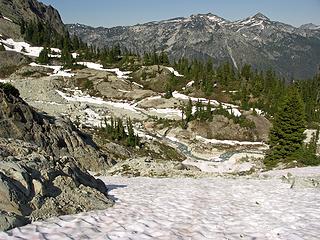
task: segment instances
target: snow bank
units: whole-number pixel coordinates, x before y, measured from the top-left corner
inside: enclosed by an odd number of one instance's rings
[[[8,21],[13,22],[10,18],[3,16],[2,17],[2,18]]]
[[[33,62],[34,63],[30,63],[30,66],[37,67],[41,67],[53,69],[53,74],[48,75],[51,76],[57,76],[68,77],[72,77],[76,74],[70,73],[71,70],[62,70],[63,66],[58,66],[42,65],[38,64]]]
[[[89,108],[85,109],[84,111],[86,115],[86,118],[84,123],[86,126],[101,127],[104,119],[97,113],[91,109]]]
[[[243,141],[225,140],[210,139],[204,138],[200,136],[196,136],[196,140],[203,141],[201,142],[208,143],[216,145],[220,145],[241,146],[268,146],[262,142],[255,142]]]
[[[131,71],[122,71],[118,68],[114,68],[116,69],[106,69],[106,71],[115,73],[116,74],[118,78],[123,79],[128,79],[132,77],[126,76],[132,73]]]
[[[56,92],[62,97],[68,101],[73,102],[80,102],[92,104],[101,105],[106,105],[111,106],[116,108],[128,110],[134,112],[138,112],[136,107],[135,104],[133,104],[129,102],[120,102],[106,101],[101,98],[95,97],[89,95],[85,95],[81,90],[73,90],[67,89],[68,91],[72,93],[73,94],[68,94],[56,89]]]
[[[278,177],[287,176],[288,173],[290,173],[294,175],[296,177],[311,177],[320,176],[320,166],[316,167],[311,167],[297,168],[293,168],[281,170],[273,170],[266,172],[261,173],[261,175],[263,175],[273,177]]]
[[[194,85],[195,81],[189,81],[191,82],[187,83],[186,87],[190,87]]]
[[[315,137],[317,130],[313,129],[307,129],[304,133],[306,136],[306,140],[305,138],[304,143],[310,143],[314,135]],[[320,145],[320,137],[318,140],[318,145]]]
[[[182,115],[182,111],[178,109],[167,108],[161,109],[157,109],[153,108],[148,110],[150,111],[148,112],[153,113],[163,114],[167,117],[175,116],[179,116],[181,119]]]
[[[257,180],[214,178],[196,179],[165,179],[102,177],[111,194],[116,200],[115,206],[103,211],[96,211],[70,216],[63,216],[42,222],[36,222],[27,226],[0,233],[0,239],[45,239],[49,240],[58,239],[92,239],[96,240],[109,239],[130,239],[134,240],[155,239],[268,239],[319,239],[320,231],[319,217],[320,213],[320,195],[318,189],[290,189],[290,185],[283,183],[278,179]]]
[[[253,166],[254,166],[252,162],[242,161],[242,159],[257,159],[262,158],[265,156],[263,154],[251,153],[236,153],[230,157],[231,158],[226,161],[224,161],[218,157],[213,157],[212,161],[206,161],[198,160],[196,161],[188,159],[183,162],[184,164],[198,167],[201,171],[211,173],[220,173],[218,174],[235,173],[246,172],[251,170]]]
[[[0,79],[0,83],[10,83],[12,81],[10,80],[4,79]]]
[[[72,57],[75,59],[80,55],[77,53],[72,53]]]
[[[172,93],[173,97],[177,99],[187,100],[191,99],[192,102],[197,102],[199,101],[203,103],[204,104],[208,104],[210,100],[210,104],[216,107],[220,105],[221,104],[224,109],[225,109],[231,114],[237,117],[239,117],[242,115],[240,111],[239,110],[239,106],[238,106],[231,104],[225,103],[221,103],[215,100],[211,100],[203,98],[198,98],[190,97],[184,94],[179,93],[179,92],[176,91]]]
[[[4,46],[7,51],[13,51],[32,57],[39,57],[40,52],[43,50],[43,47],[33,47],[29,44],[25,42],[17,42],[12,39],[8,39],[4,40],[5,39],[0,39],[0,42],[3,43]],[[50,57],[61,57],[61,50],[56,48],[51,48],[51,52],[52,51],[58,54],[51,54]]]
[[[82,65],[88,68],[100,71],[104,71],[111,72],[116,74],[118,78],[123,79],[129,79],[130,77],[126,75],[128,75],[132,73],[131,71],[122,71],[118,68],[112,69],[105,69],[104,70],[103,65],[91,62],[77,62],[77,64]]]
[[[184,77],[184,75],[178,74],[180,73],[175,70],[173,69],[175,68],[170,67],[166,67],[168,70],[176,76],[179,77]]]
[[[3,43],[6,50],[9,51],[13,51],[21,53],[25,55],[35,57],[39,57],[40,52],[43,50],[43,47],[33,47],[29,44],[24,42],[17,42],[12,39],[7,39],[5,40],[1,39],[0,42],[2,42]]]
[[[135,82],[133,82],[131,83],[141,88],[144,88],[144,86]]]

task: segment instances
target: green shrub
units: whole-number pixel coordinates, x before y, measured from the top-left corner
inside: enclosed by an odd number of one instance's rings
[[[9,76],[15,72],[18,68],[17,66],[3,66],[5,67],[1,67],[0,70],[0,78],[5,78]]]
[[[12,96],[19,97],[20,95],[19,90],[17,89],[12,85],[8,83],[0,83],[0,89],[2,89],[3,90],[5,94],[10,95],[14,95]]]
[[[4,48],[3,44],[0,44],[0,52],[3,51],[5,51],[5,46]]]
[[[88,79],[84,82],[84,88],[89,89],[93,89],[94,87],[94,85],[92,81]]]
[[[320,157],[317,156],[307,148],[303,147],[303,148],[299,150],[295,153],[288,159],[291,161],[296,161],[304,166],[316,166],[320,165]]]

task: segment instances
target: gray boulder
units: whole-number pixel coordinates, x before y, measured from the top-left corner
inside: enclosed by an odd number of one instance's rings
[[[18,142],[9,139],[10,145],[5,145],[9,141],[0,138],[0,145],[2,160],[0,162],[0,207],[1,211],[0,216],[0,230],[6,230],[24,225],[32,221],[45,219],[62,215],[76,214],[82,212],[94,210],[103,210],[113,205],[113,201],[108,196],[107,189],[105,185],[102,181],[95,178],[75,165],[74,159],[68,157],[64,157],[57,160],[51,158],[38,152],[32,152],[37,148],[29,148],[28,143]],[[20,158],[11,156],[7,157],[5,153],[17,153],[10,148],[18,144],[29,149],[30,153]]]

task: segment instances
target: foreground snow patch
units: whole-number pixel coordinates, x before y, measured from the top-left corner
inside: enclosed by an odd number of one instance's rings
[[[106,177],[102,179],[110,190],[110,194],[117,200],[115,206],[104,211],[99,211],[70,216],[54,218],[44,222],[38,222],[0,234],[0,239],[92,239],[96,240],[109,239],[131,239],[135,240],[150,239],[164,239],[168,240],[189,239],[309,239],[319,239],[320,229],[319,215],[320,211],[320,195],[318,189],[290,189],[290,185],[282,183],[279,179],[259,180],[231,179],[218,178],[212,179],[174,179],[124,178]]]

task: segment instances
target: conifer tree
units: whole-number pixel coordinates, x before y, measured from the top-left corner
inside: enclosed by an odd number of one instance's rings
[[[280,161],[284,161],[289,159],[287,158],[293,155],[303,147],[303,142],[305,138],[304,132],[306,129],[306,123],[305,118],[304,105],[300,95],[297,90],[297,89],[293,87],[289,91],[287,95],[283,101],[281,106],[279,110],[276,114],[273,122],[273,126],[270,132],[270,150],[265,160],[265,164],[270,167],[274,166]]]
[[[44,47],[42,51],[40,53],[38,58],[37,59],[38,63],[43,64],[48,64],[49,62],[49,56],[50,50],[46,47]]]
[[[186,121],[187,123],[191,121],[192,119],[192,114],[193,104],[191,99],[189,98],[188,104],[187,105],[185,109]]]
[[[65,67],[67,68],[72,67],[73,63],[73,59],[72,55],[68,49],[68,46],[64,46],[64,47],[61,53],[61,60],[62,60],[64,64],[64,68]]]

